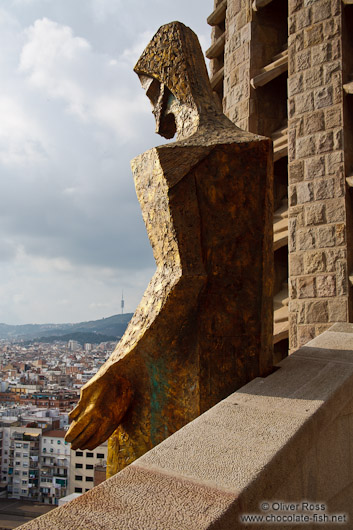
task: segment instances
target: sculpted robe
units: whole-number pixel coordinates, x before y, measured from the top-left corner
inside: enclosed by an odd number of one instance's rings
[[[161,27],[147,48],[135,68],[152,103],[158,131],[169,139],[176,131],[180,139],[176,142],[151,149],[133,160],[132,167],[137,195],[156,262],[157,269],[123,337],[108,361],[82,392],[81,402],[72,414],[73,423],[67,438],[76,447],[91,448],[117,428],[109,439],[108,476],[113,475],[184,425],[255,377],[269,374],[272,364],[272,281],[273,277],[272,234],[272,145],[269,140],[238,129],[218,109],[215,103],[196,36],[179,22]]]

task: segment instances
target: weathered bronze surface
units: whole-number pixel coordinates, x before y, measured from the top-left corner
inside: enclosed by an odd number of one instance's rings
[[[220,112],[214,100],[202,54],[196,35],[181,23],[175,22],[160,28],[134,68],[152,104],[158,132],[168,138],[177,133],[179,141],[152,149],[134,159],[132,165],[136,190],[157,266],[156,271],[124,335],[110,358],[94,377],[82,388],[80,402],[70,415],[72,423],[66,437],[73,448],[92,449],[110,436],[107,475],[111,476],[194,418],[256,376],[269,374],[272,363],[272,150],[270,140],[240,130]]]

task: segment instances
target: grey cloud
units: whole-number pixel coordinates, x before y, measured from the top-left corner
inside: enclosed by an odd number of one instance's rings
[[[0,242],[0,261],[3,262],[11,261],[15,258],[16,254],[16,248],[13,242],[9,241],[5,239],[1,239]]]
[[[0,32],[0,64],[3,72],[2,93],[24,111],[12,127],[12,142],[19,159],[1,163],[0,260],[4,267],[2,271],[0,321],[6,321],[6,314],[13,322],[35,320],[79,320],[105,316],[100,312],[111,289],[126,288],[131,304],[136,304],[154,267],[154,261],[134,189],[129,160],[162,141],[154,132],[154,123],[149,104],[132,69],[147,40],[162,24],[177,18],[208,38],[210,31],[205,21],[213,6],[213,0],[169,0],[132,0],[122,8],[112,11],[113,2],[104,2],[107,12],[94,16],[94,0],[46,0],[5,2],[0,0],[0,8],[6,9],[9,15],[6,31]],[[29,62],[29,68],[20,69],[21,51],[29,38],[27,29],[43,17],[72,29],[72,37],[84,38],[89,44],[89,51],[72,70],[64,63],[60,63],[60,74],[82,91],[84,112],[81,116],[70,107],[69,95],[55,95],[55,86],[30,82],[30,74],[45,72],[46,65]],[[74,268],[59,272],[53,268],[45,274],[35,270],[36,258],[46,260],[66,260]],[[9,131],[2,130],[0,122],[0,149],[6,150]],[[55,299],[69,299],[70,312],[65,313],[60,304],[52,305]],[[26,259],[18,260],[15,251],[22,247],[30,262],[27,270]],[[14,305],[14,294],[23,293],[26,302]],[[34,137],[33,150],[25,150],[25,140]],[[115,272],[112,277],[103,275],[107,266]],[[110,312],[116,306],[108,299]],[[94,289],[86,292],[88,286],[94,284]],[[85,269],[84,279],[79,273]]]

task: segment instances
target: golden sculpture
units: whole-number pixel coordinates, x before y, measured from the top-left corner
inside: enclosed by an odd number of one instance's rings
[[[175,22],[161,27],[134,68],[152,104],[158,133],[167,138],[177,135],[178,141],[152,149],[134,159],[132,166],[136,190],[157,266],[156,271],[123,337],[108,361],[82,389],[80,402],[70,415],[72,423],[66,437],[74,449],[92,449],[110,437],[107,475],[111,476],[200,414],[253,378],[270,372],[272,364],[272,146],[269,140],[240,130],[221,113],[212,92],[201,49],[195,34],[181,23]]]

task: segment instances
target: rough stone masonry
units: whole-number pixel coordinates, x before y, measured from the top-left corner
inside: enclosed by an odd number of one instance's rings
[[[289,286],[289,349],[293,351],[329,327],[332,322],[353,320],[352,294],[353,248],[353,222],[352,207],[353,165],[353,6],[350,0],[227,0],[223,23],[213,14],[209,19],[213,26],[213,47],[223,34],[224,48],[212,61],[211,75],[215,77],[224,61],[223,108],[226,115],[239,126],[255,133],[278,137],[278,129],[286,136],[287,149],[282,149],[281,159],[275,160],[275,196],[277,178],[284,172],[280,186],[288,184],[288,214],[289,222],[288,245],[289,270],[287,275]],[[270,81],[260,86],[254,84],[257,74],[272,70]],[[215,0],[215,13],[221,9],[225,1]]]

